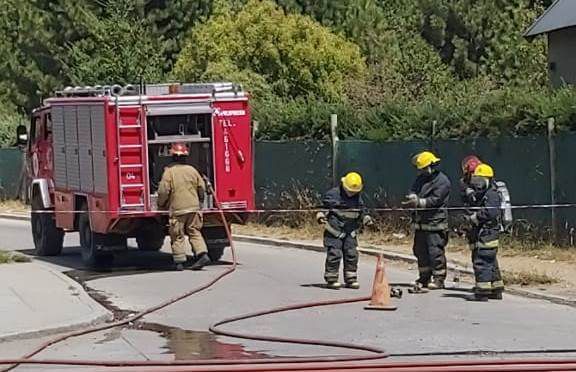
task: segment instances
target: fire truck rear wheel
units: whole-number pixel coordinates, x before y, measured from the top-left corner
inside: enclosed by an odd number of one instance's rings
[[[88,213],[82,213],[79,217],[78,223],[79,229],[81,248],[82,259],[85,264],[90,267],[96,267],[109,266],[112,262],[114,258],[113,253],[100,251],[99,252],[98,247],[105,246],[106,242],[106,235],[93,232],[91,229]]]
[[[32,204],[32,208],[33,212],[31,218],[31,224],[35,249],[35,254],[39,256],[56,256],[61,253],[63,245],[64,231],[58,228],[57,227],[51,211],[41,207],[41,201],[35,198]],[[39,213],[34,213],[36,211]]]
[[[152,224],[147,224],[137,233],[136,238],[138,249],[144,251],[159,251],[162,247],[166,238],[165,233],[161,225],[154,223],[150,223]]]
[[[208,249],[208,255],[210,258],[212,262],[219,262],[222,257],[224,253],[224,251],[226,247],[222,246],[218,245],[220,246],[209,246]]]

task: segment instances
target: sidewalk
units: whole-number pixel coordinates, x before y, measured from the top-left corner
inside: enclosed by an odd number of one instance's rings
[[[87,295],[82,287],[77,283],[63,274],[41,263],[24,263],[4,264],[0,265],[0,342],[12,339],[35,337],[46,334],[65,331],[112,319],[112,314]]]

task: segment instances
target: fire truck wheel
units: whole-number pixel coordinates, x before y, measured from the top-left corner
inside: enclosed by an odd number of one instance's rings
[[[109,266],[112,262],[114,258],[113,254],[109,252],[105,252],[98,250],[98,247],[106,246],[106,235],[96,233],[91,230],[88,213],[82,213],[79,217],[79,229],[81,248],[82,259],[86,266],[93,267]]]
[[[226,247],[224,246],[209,246],[208,249],[208,255],[210,258],[212,262],[218,262],[222,257],[224,253],[224,251]]]
[[[165,239],[165,233],[160,224],[147,224],[143,228],[139,230],[136,236],[137,245],[139,250],[146,251],[159,251],[162,247],[164,243]]]
[[[34,211],[38,211],[40,213],[32,213],[31,220],[32,229],[35,248],[35,254],[39,256],[56,256],[61,253],[63,245],[64,231],[56,227],[56,224],[53,215],[50,211],[42,209],[34,209]]]

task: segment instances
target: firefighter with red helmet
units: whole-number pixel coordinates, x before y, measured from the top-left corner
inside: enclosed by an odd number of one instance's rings
[[[194,270],[199,270],[211,262],[207,252],[207,247],[201,232],[203,224],[203,217],[201,211],[201,207],[204,201],[206,190],[206,185],[200,173],[192,166],[186,163],[189,152],[188,147],[183,143],[173,143],[170,152],[173,158],[174,162],[165,169],[158,190],[158,207],[169,211],[169,228],[175,269],[179,271],[183,270],[187,259],[185,249],[185,239],[187,235],[197,261],[190,267]]]
[[[471,199],[474,197],[475,193],[471,185],[471,179],[473,174],[476,169],[483,162],[475,155],[469,155],[464,158],[461,163],[462,173],[462,177],[460,180],[460,190],[462,201],[467,205],[475,201]]]

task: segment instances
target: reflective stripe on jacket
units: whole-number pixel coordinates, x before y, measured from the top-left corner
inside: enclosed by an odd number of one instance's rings
[[[477,223],[473,228],[470,238],[470,243],[476,248],[498,248],[499,243],[500,223],[499,219],[501,202],[500,197],[495,187],[491,185],[483,194],[477,195],[477,202],[470,205],[473,207],[472,214],[473,218]]]
[[[425,210],[420,210],[414,211],[412,216],[413,220],[413,225],[415,229],[427,231],[440,231],[448,229],[448,216],[447,205],[449,198],[451,187],[450,181],[446,175],[440,171],[436,170],[431,174],[425,174],[418,176],[411,188],[410,192],[416,194],[419,198],[424,200],[424,206]]]
[[[355,233],[362,225],[362,220],[366,213],[365,206],[360,193],[352,196],[348,196],[341,186],[330,189],[323,198],[323,207],[329,210],[327,216],[327,222],[326,231],[338,238],[341,233],[350,234]]]

